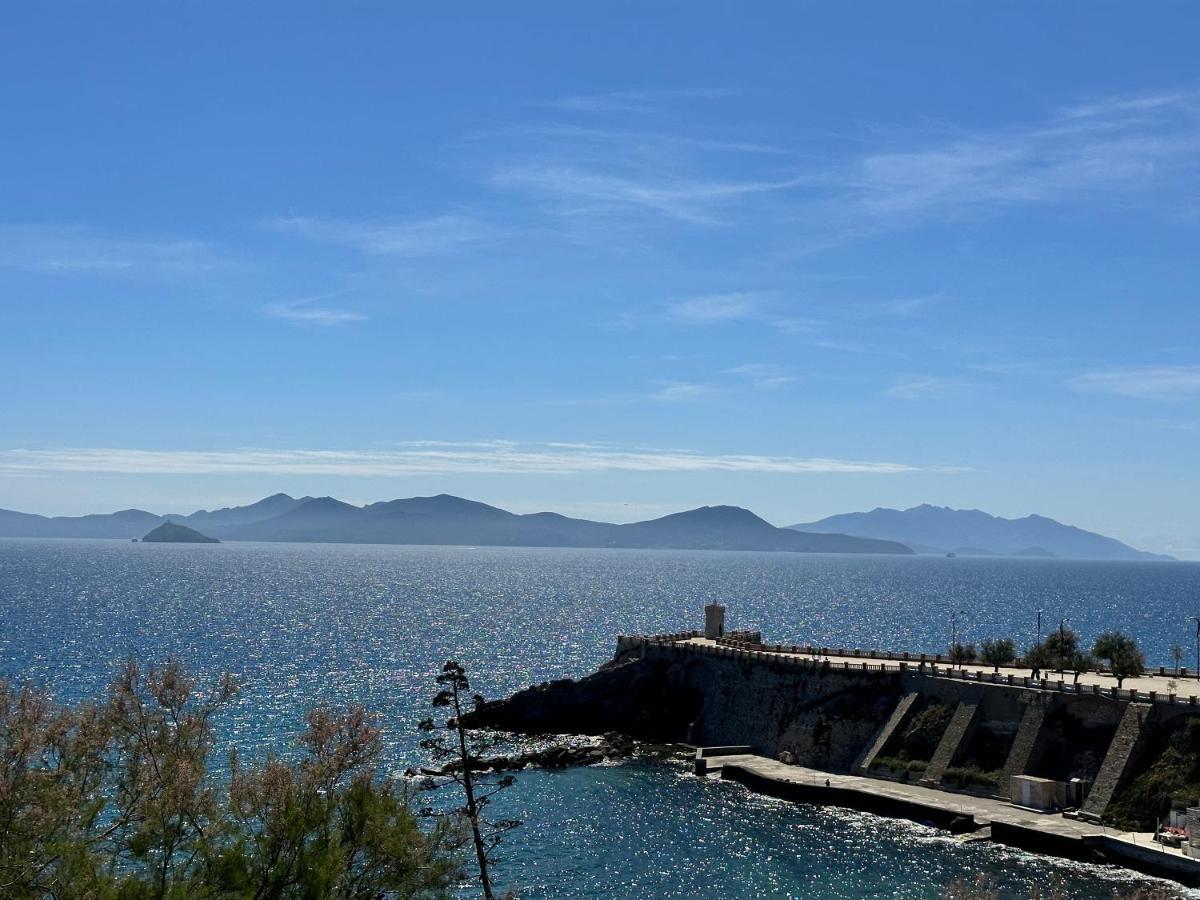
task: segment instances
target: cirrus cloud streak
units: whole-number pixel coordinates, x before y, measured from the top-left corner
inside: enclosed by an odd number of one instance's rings
[[[694,473],[715,471],[781,474],[899,474],[917,472],[956,472],[964,469],[944,466],[926,467],[907,463],[743,454],[705,454],[683,450],[621,449],[601,445],[531,444],[497,441],[459,444],[425,441],[402,445],[402,449],[371,451],[246,449],[222,451],[152,450],[105,448],[0,449],[0,475],[65,472],[156,475],[222,475],[245,474],[273,475],[390,476],[456,474],[516,474],[571,475],[621,471]]]

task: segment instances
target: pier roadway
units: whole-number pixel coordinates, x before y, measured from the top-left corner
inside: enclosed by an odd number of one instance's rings
[[[1188,703],[1194,697],[1200,705],[1200,681],[1193,675],[1178,677],[1154,674],[1135,678],[1125,678],[1121,685],[1122,699],[1130,689],[1142,694],[1156,693],[1159,699],[1165,700],[1173,693],[1179,702]],[[865,663],[872,668],[900,669],[903,664],[911,672],[917,671],[919,663],[917,657],[906,661],[859,655],[839,655],[835,652],[819,653],[772,651],[772,655],[791,656],[811,660],[828,660],[832,666],[839,667],[846,663],[851,667],[858,667]],[[1061,676],[1057,672],[1043,670],[1041,678],[1024,686],[1022,679],[1032,678],[1032,671],[1027,668],[1001,665],[998,670],[1000,679],[1011,674],[1018,685],[1038,689],[1057,691],[1060,678],[1069,690],[1075,676],[1070,671]],[[944,673],[953,668],[956,678],[961,678],[960,672],[966,674],[968,680],[991,681],[994,669],[991,665],[971,663],[960,666],[943,661],[936,664],[937,673]],[[1079,675],[1078,684],[1086,690],[1095,685],[1106,693],[1116,688],[1116,678],[1106,673],[1089,672]],[[681,642],[716,648],[717,642],[703,637],[692,637]],[[936,674],[931,663],[926,661],[925,673]],[[747,649],[755,649],[754,645],[746,645]]]
[[[830,773],[747,754],[714,757],[707,760],[708,772],[719,772],[723,779],[738,781],[756,791],[797,801],[859,809],[884,815],[945,825],[951,816],[970,821],[964,840],[981,837],[1013,846],[1078,859],[1115,862],[1150,874],[1178,879],[1192,885],[1200,881],[1200,863],[1178,850],[1155,842],[1153,833],[1124,832],[1046,812],[1025,809],[993,798],[947,792],[939,789],[861,776]]]

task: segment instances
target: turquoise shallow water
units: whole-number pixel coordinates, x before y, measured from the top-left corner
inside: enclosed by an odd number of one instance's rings
[[[63,695],[97,692],[121,658],[158,659],[174,653],[199,672],[235,671],[243,677],[246,689],[221,723],[224,738],[250,752],[290,746],[303,708],[317,701],[363,703],[384,716],[390,761],[398,770],[420,760],[414,723],[424,714],[433,674],[449,655],[465,662],[483,692],[494,697],[541,680],[586,674],[612,653],[614,634],[697,627],[703,603],[716,599],[728,604],[730,625],[760,625],[771,639],[929,651],[945,645],[955,611],[966,640],[1004,633],[1031,642],[1041,607],[1046,625],[1064,615],[1087,637],[1114,625],[1134,632],[1155,661],[1166,662],[1173,643],[1194,651],[1188,618],[1200,605],[1200,565],[826,556],[748,553],[432,548],[249,544],[145,545],[121,542],[0,540],[0,673],[47,682]],[[525,822],[508,843],[501,877],[527,898],[698,897],[933,897],[952,879],[986,873],[1013,898],[1064,879],[1066,897],[1104,897],[1144,882],[1116,871],[1048,860],[985,845],[966,846],[918,825],[842,811],[793,805],[753,795],[738,786],[694,779],[673,765],[630,763],[610,767],[524,774],[504,802]]]

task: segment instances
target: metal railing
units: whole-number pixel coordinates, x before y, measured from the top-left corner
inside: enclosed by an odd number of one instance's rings
[[[704,632],[692,631],[650,636],[619,636],[618,641],[637,641],[659,647],[671,647],[675,652],[709,655],[732,659],[766,661],[802,668],[825,671],[895,673],[1028,689],[1064,694],[1097,696],[1123,701],[1198,706],[1197,696],[1191,695],[1182,698],[1171,692],[1143,691],[1091,684],[1070,683],[1064,680],[1035,679],[1010,673],[955,668],[943,655],[933,655],[822,648],[813,646],[752,643],[736,638],[717,638],[711,643],[688,643],[693,638],[702,637]],[[830,655],[842,657],[839,661],[828,659]],[[856,656],[862,661],[851,661]]]

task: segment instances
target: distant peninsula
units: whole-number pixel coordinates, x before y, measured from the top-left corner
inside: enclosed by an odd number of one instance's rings
[[[155,528],[141,539],[143,543],[159,542],[168,543],[220,543],[218,539],[203,534],[189,527],[171,521],[167,521]]]
[[[998,517],[976,509],[956,509],[923,504],[904,510],[877,508],[871,511],[842,514],[790,527],[806,532],[826,532],[902,542],[918,553],[940,554],[953,553],[958,556],[1004,556],[1028,558],[1062,558],[1112,560],[1169,560],[1173,557],[1138,550],[1115,539],[1037,515],[1013,519]]]

